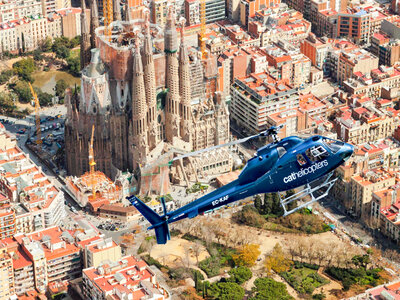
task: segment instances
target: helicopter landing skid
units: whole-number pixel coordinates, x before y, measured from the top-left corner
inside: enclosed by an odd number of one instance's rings
[[[282,206],[284,210],[284,217],[307,206],[310,204],[315,202],[327,196],[330,190],[338,178],[331,179],[333,172],[327,174],[322,183],[314,187],[311,186],[309,182],[304,189],[286,198],[282,198],[281,194],[278,192],[279,199]],[[300,205],[295,208],[288,211],[287,206],[294,201],[304,198],[309,195],[312,199]],[[323,193],[317,196],[313,194],[319,191]],[[321,181],[320,179],[313,182]]]

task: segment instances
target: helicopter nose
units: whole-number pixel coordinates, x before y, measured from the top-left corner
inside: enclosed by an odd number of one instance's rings
[[[342,147],[340,154],[341,158],[345,161],[348,160],[353,153],[354,151],[354,146],[349,144],[345,143]]]

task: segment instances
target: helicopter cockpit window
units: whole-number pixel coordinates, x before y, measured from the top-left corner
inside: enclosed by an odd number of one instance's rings
[[[307,150],[306,149],[306,154],[309,159],[314,162],[319,161],[326,158],[329,155],[325,149],[321,146],[316,146],[312,147]]]
[[[279,158],[280,158],[287,152],[284,147],[277,147],[277,150]]]
[[[305,166],[303,165],[307,164],[307,162],[303,155],[301,154],[297,154],[296,159],[297,157],[297,161],[300,166]]]
[[[337,151],[341,150],[340,149],[344,144],[343,142],[329,139],[323,139],[323,142],[332,152],[334,155]]]

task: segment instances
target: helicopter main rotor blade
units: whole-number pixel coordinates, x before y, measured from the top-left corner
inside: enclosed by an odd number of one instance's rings
[[[260,136],[262,134],[257,134],[251,136],[224,144],[218,145],[204,149],[192,152],[178,156],[172,159],[169,163],[171,163],[177,160],[189,157],[194,156],[210,151],[225,147],[238,144],[243,143],[249,140]]]

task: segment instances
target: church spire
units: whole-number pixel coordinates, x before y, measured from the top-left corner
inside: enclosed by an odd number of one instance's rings
[[[179,66],[177,56],[177,34],[175,24],[175,18],[172,6],[168,6],[168,14],[167,23],[165,28],[164,41],[164,45],[166,56],[166,86],[169,90],[167,95],[166,104],[166,117],[165,132],[167,141],[172,143],[175,137],[180,138],[180,127],[179,104]]]
[[[149,127],[149,143],[150,149],[155,148],[159,142],[158,125],[157,127],[156,116],[157,105],[156,92],[156,88],[155,71],[153,53],[152,41],[150,31],[149,11],[147,8],[145,11],[145,36],[143,50],[143,59],[144,75],[146,96],[148,108],[147,118],[147,122]]]
[[[124,21],[130,22],[132,20],[131,15],[130,4],[129,6],[130,2],[131,1],[127,0],[125,2],[125,10]]]
[[[81,22],[81,49],[80,53],[81,59],[81,69],[85,68],[90,62],[90,55],[91,57],[90,48],[90,39],[88,25],[86,17],[86,7],[85,0],[81,0],[81,16],[80,14]]]
[[[181,31],[181,40],[179,56],[179,67],[180,89],[180,100],[181,98],[180,106],[181,118],[180,127],[182,139],[187,142],[190,142],[191,138],[191,87],[190,82],[191,78],[189,60],[189,56],[187,48],[184,39],[184,28],[186,21],[183,17],[180,21]]]
[[[133,160],[134,168],[145,163],[145,159],[148,151],[147,140],[147,110],[143,68],[138,34],[137,33],[135,42],[133,58],[132,87],[132,129],[133,127],[132,137],[133,147],[135,148]]]
[[[120,0],[114,0],[113,3],[113,20],[116,21],[121,21],[122,17],[121,19],[121,11]]]
[[[90,35],[91,48],[96,48],[96,40],[95,29],[99,27],[99,22],[98,9],[97,0],[91,0],[91,4],[90,6],[91,14],[90,31],[91,37]]]

